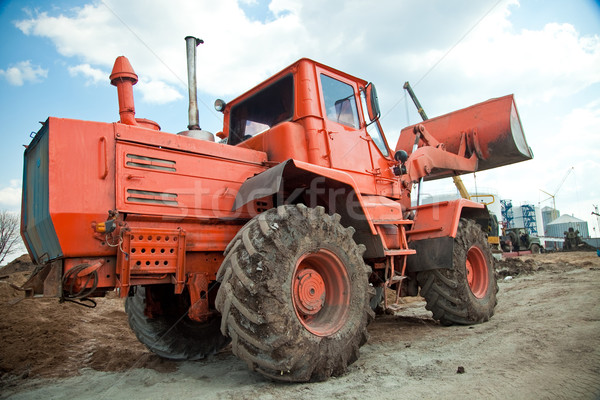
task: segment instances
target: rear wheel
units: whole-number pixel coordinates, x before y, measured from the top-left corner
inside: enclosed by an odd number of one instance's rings
[[[297,382],[326,379],[331,376],[345,373],[348,365],[358,358],[359,348],[368,340],[366,327],[373,315],[369,302],[373,291],[367,282],[371,270],[363,261],[364,246],[357,245],[352,238],[355,229],[343,227],[339,222],[339,215],[326,215],[322,207],[308,208],[304,205],[292,206],[285,205],[265,212],[246,223],[232,243],[216,278],[222,282],[216,301],[216,307],[222,314],[222,333],[232,338],[232,350],[238,357],[247,362],[250,368],[273,380]]]
[[[454,243],[452,269],[436,269],[418,273],[418,279],[422,295],[427,301],[427,309],[433,312],[433,317],[445,325],[460,324],[468,325],[487,321],[493,314],[497,303],[496,296],[498,289],[493,267],[493,258],[485,235],[480,226],[471,220],[461,219]]]
[[[216,316],[211,320],[205,323],[194,321],[188,318],[187,313],[189,306],[189,296],[173,294],[173,285],[154,285],[150,287],[138,287],[133,297],[126,298],[125,307],[131,328],[139,340],[150,350],[161,357],[177,361],[190,360],[198,360],[215,353],[229,343],[229,339],[220,333],[220,317]],[[159,313],[151,317],[145,314],[146,305],[149,301],[156,305]]]

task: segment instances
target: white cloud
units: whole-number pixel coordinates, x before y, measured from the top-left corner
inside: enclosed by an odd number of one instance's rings
[[[17,180],[11,180],[8,186],[0,188],[0,208],[14,211],[19,209],[21,202],[21,181]]]
[[[581,36],[571,24],[549,23],[540,31],[524,30],[514,34],[506,23],[503,29],[479,30],[468,40],[458,46],[445,66],[447,71],[454,69],[455,74],[463,75],[470,80],[478,82],[485,88],[501,85],[509,86],[522,93],[522,102],[546,102],[556,97],[571,95],[592,84],[600,82],[600,36]]]
[[[541,135],[535,135],[544,139],[532,143],[537,154],[535,165],[535,173],[538,177],[538,184],[540,188],[551,193],[555,191],[562,177],[570,167],[575,167],[574,174],[579,176],[583,183],[597,181],[597,172],[600,168],[600,107],[600,99],[588,103],[581,107],[571,109],[561,118],[554,131],[546,132]],[[596,188],[596,185],[591,185],[585,190],[589,194],[600,199],[600,188]],[[560,190],[562,194],[570,189],[566,186]]]
[[[583,201],[587,202],[592,198],[596,203],[600,197],[600,187],[596,184],[600,167],[600,100],[596,100],[581,108],[575,108],[563,119],[558,134],[551,139],[555,143],[560,143],[560,148],[555,155],[560,162],[560,168],[557,172],[553,185],[548,187],[554,188],[559,183],[560,179],[570,166],[574,167],[574,178],[568,186],[567,181],[560,191],[566,198],[566,203],[575,204]],[[550,169],[554,165],[548,165]]]
[[[139,77],[154,82],[162,81],[167,86],[177,85],[184,89],[187,84],[184,37],[188,35],[197,35],[206,41],[198,49],[198,85],[201,91],[219,95],[232,95],[258,82],[296,57],[298,38],[302,32],[302,27],[296,16],[289,13],[269,22],[262,23],[248,19],[235,0],[226,0],[208,3],[178,0],[168,4],[158,1],[153,4],[146,2],[123,2],[116,0],[107,0],[85,6],[57,16],[42,12],[17,22],[16,26],[25,34],[46,37],[54,43],[59,53],[68,57],[76,57],[94,68],[111,68],[116,56],[126,55]],[[147,21],[161,21],[158,25]]]
[[[155,104],[164,104],[182,98],[182,95],[174,88],[161,81],[140,80],[136,87],[142,94],[145,101]]]
[[[471,92],[469,99],[480,99],[488,93],[519,92],[520,102],[546,101],[559,95],[572,94],[600,80],[600,37],[582,36],[571,25],[550,23],[540,30],[525,30],[515,33],[510,20],[511,12],[519,3],[515,0],[498,3],[476,3],[466,0],[453,2],[435,1],[425,5],[417,1],[396,2],[384,1],[366,7],[358,0],[339,2],[272,0],[268,8],[277,18],[264,22],[258,22],[247,17],[235,0],[224,0],[217,3],[174,1],[167,6],[161,1],[148,2],[107,0],[68,11],[57,16],[42,12],[15,23],[22,33],[50,38],[62,55],[81,59],[93,69],[110,68],[116,56],[127,55],[140,78],[185,88],[187,82],[183,38],[190,34],[202,37],[206,43],[198,48],[198,83],[200,91],[219,96],[235,95],[299,58],[308,56],[352,73],[364,75],[379,83],[381,101],[397,102],[402,79],[419,79],[446,54],[453,45],[485,15],[484,19],[438,64],[428,80],[440,89],[431,105],[432,111],[447,111],[440,104],[460,103],[460,92]],[[451,75],[453,81],[439,80]],[[254,4],[254,0],[245,0],[245,4]],[[161,21],[158,25],[147,21]]]
[[[290,13],[298,14],[302,7],[302,2],[298,0],[272,0],[269,4],[269,9],[275,16],[279,16],[283,14]]]
[[[109,74],[102,70],[95,68],[91,67],[90,64],[80,64],[72,67],[68,67],[69,74],[73,77],[81,75],[87,79],[86,84],[96,84],[100,82],[108,82],[108,78]]]
[[[9,67],[5,70],[0,69],[0,77],[4,77],[11,85],[18,86],[22,86],[26,82],[40,82],[42,78],[46,78],[48,71],[36,65],[32,65],[30,60],[22,61],[14,65]]]

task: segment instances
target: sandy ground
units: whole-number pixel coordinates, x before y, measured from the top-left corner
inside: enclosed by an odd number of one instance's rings
[[[498,263],[500,278],[499,303],[494,317],[487,323],[470,327],[443,327],[433,321],[420,298],[406,299],[401,310],[394,315],[379,316],[369,327],[371,338],[361,350],[361,358],[350,367],[348,374],[322,383],[300,384],[273,383],[252,372],[226,348],[210,359],[196,362],[169,362],[152,355],[138,342],[128,326],[122,300],[112,297],[100,299],[97,309],[88,309],[72,304],[58,304],[57,300],[27,300],[16,302],[20,296],[7,282],[21,283],[30,272],[25,261],[13,263],[0,272],[0,302],[0,398],[28,399],[32,398],[127,399],[199,398],[204,399],[325,399],[412,398],[461,399],[466,398],[557,399],[600,399],[600,259],[592,251],[535,255]],[[465,373],[456,373],[461,366]]]

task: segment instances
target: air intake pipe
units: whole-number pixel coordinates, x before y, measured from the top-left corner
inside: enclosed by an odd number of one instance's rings
[[[117,87],[119,107],[120,122],[124,124],[136,126],[138,125],[135,118],[135,110],[132,86],[138,82],[138,78],[127,58],[123,56],[119,56],[115,61],[110,77],[111,84]]]
[[[133,87],[138,81],[138,76],[134,71],[128,59],[124,56],[120,56],[116,58],[110,77],[111,84],[117,87],[120,119],[120,123],[133,126],[137,126],[158,131],[160,131],[160,125],[154,121],[135,117],[135,110],[133,92]]]

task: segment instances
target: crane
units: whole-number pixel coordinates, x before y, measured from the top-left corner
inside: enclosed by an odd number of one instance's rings
[[[552,199],[553,205],[552,216],[552,220],[555,220],[557,217],[557,211],[556,207],[555,198],[557,194],[567,178],[574,169],[574,167],[570,167],[554,191],[554,193],[552,194],[540,189],[539,190],[544,193],[551,197],[549,197],[542,201],[545,201],[551,199]]]

